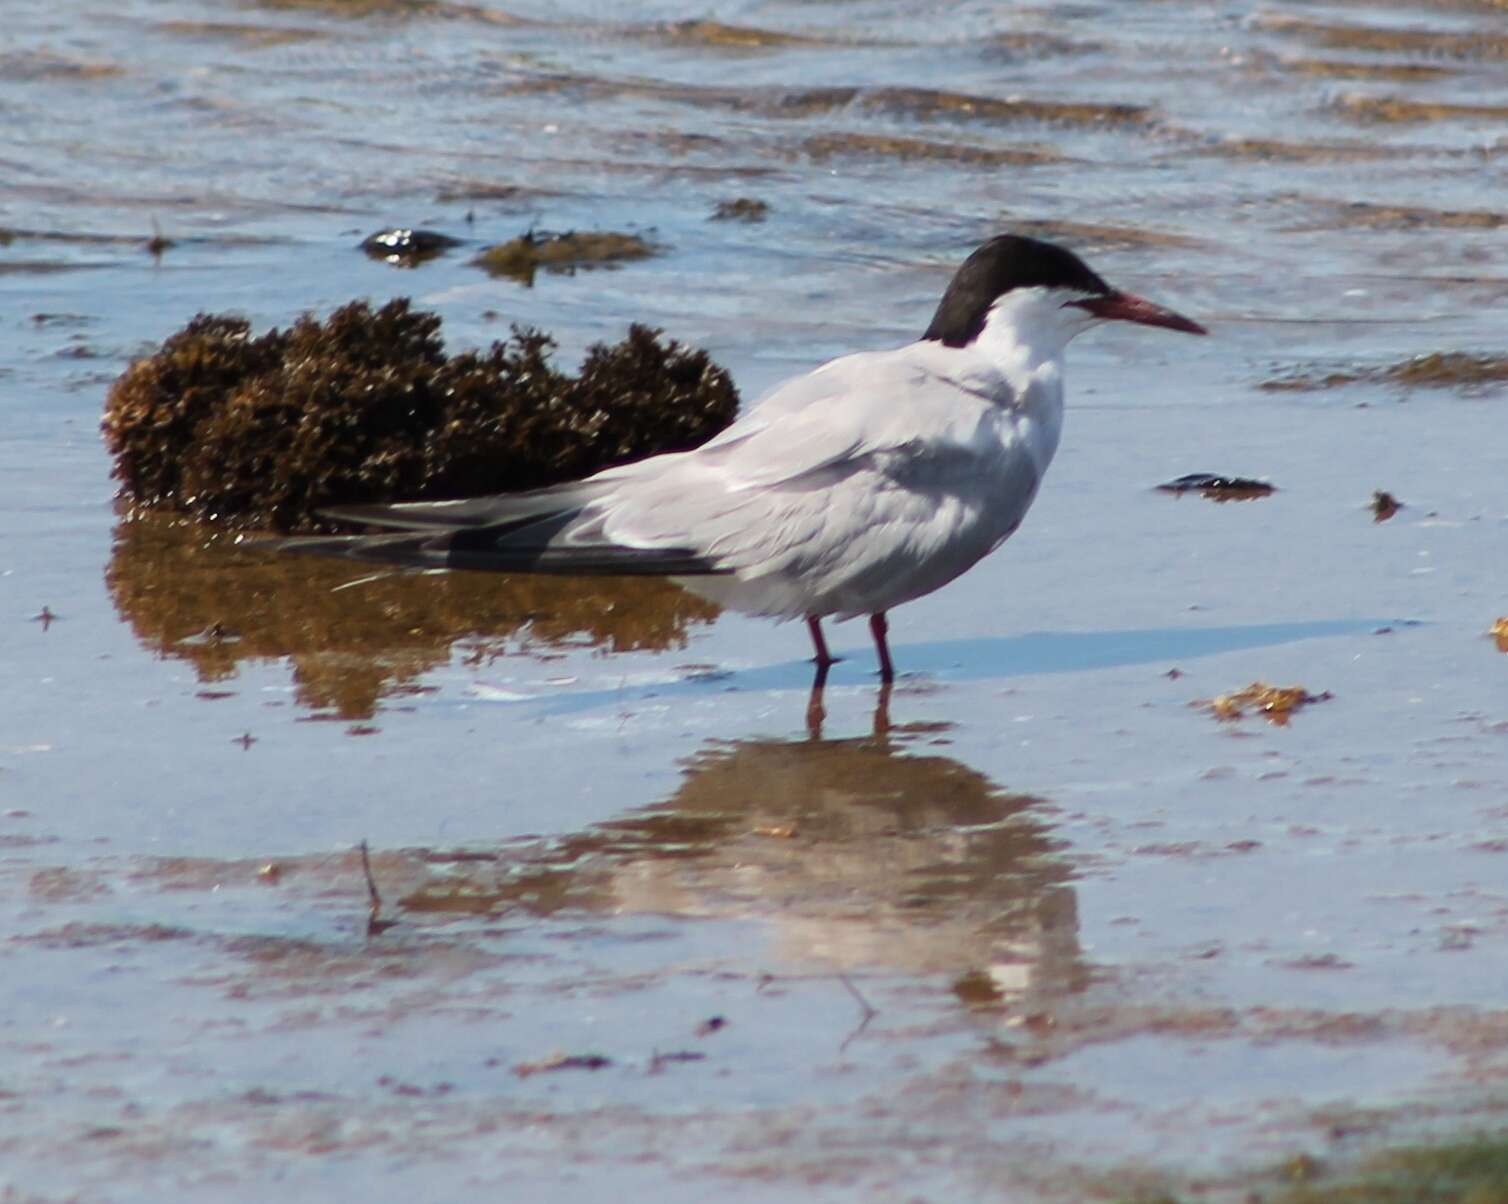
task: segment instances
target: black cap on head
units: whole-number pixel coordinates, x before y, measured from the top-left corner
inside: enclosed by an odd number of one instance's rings
[[[1115,291],[1070,251],[1050,243],[1015,235],[1003,235],[993,238],[974,251],[954,275],[923,338],[936,339],[951,347],[965,347],[982,333],[990,307],[1002,295],[1016,288],[1043,287],[1069,289],[1089,295],[1109,295]]]

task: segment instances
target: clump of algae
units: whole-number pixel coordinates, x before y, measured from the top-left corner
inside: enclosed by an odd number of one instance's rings
[[[445,355],[438,318],[399,298],[377,309],[361,300],[339,308],[323,321],[306,314],[288,328],[254,336],[244,317],[202,313],[113,382],[102,423],[125,499],[141,508],[176,511],[228,527],[308,532],[336,529],[317,512],[332,504],[448,498],[544,486],[652,453],[693,447],[729,424],[739,401],[732,379],[703,352],[662,340],[657,330],[634,324],[620,343],[591,347],[577,376],[562,373],[551,361],[554,340],[540,331],[520,327],[487,350]]]
[[[1256,681],[1245,687],[1196,704],[1209,710],[1218,720],[1227,721],[1240,719],[1249,711],[1255,711],[1276,725],[1285,725],[1297,710],[1312,703],[1329,700],[1332,696],[1328,691],[1314,695],[1302,686],[1279,687]]]

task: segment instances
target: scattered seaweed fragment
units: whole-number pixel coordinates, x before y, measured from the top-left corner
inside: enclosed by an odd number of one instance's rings
[[[1500,652],[1508,653],[1508,616],[1502,616],[1495,620],[1488,633],[1493,637]]]
[[[1370,507],[1374,515],[1374,522],[1379,523],[1387,521],[1396,515],[1403,505],[1396,497],[1389,492],[1382,490],[1373,491]]]
[[[1203,497],[1219,502],[1245,501],[1265,497],[1276,491],[1274,486],[1269,483],[1254,479],[1205,473],[1192,473],[1156,486],[1157,490],[1179,496],[1192,491],[1198,491]]]
[[[1208,709],[1218,720],[1229,721],[1240,719],[1250,710],[1256,711],[1271,722],[1280,726],[1286,725],[1295,711],[1309,704],[1329,700],[1334,697],[1327,691],[1314,695],[1302,686],[1278,687],[1257,681],[1241,689],[1206,700],[1198,700],[1193,705]]]
[[[307,314],[288,328],[253,337],[245,318],[201,313],[151,356],[137,361],[110,387],[102,425],[124,496],[140,507],[176,510],[229,527],[303,531],[336,530],[316,512],[336,503],[453,497],[542,486],[656,452],[693,447],[727,425],[737,410],[737,392],[728,375],[703,352],[662,340],[658,331],[635,324],[618,344],[592,346],[576,378],[561,372],[550,362],[554,341],[540,331],[518,327],[489,350],[445,356],[438,319],[401,298],[375,310],[365,302],[348,303],[322,322]]]
[[[736,220],[750,223],[763,222],[768,214],[770,206],[764,201],[748,197],[740,197],[735,199],[718,203],[710,219],[719,221]]]
[[[518,1063],[513,1068],[513,1073],[522,1078],[541,1073],[573,1069],[598,1070],[606,1068],[613,1064],[611,1059],[604,1055],[594,1053],[571,1055],[559,1053],[535,1061]]]
[[[473,262],[492,275],[515,279],[530,287],[540,268],[559,273],[570,273],[579,268],[591,268],[644,258],[655,253],[656,248],[638,235],[608,231],[555,233],[531,230],[516,238],[484,249]]]
[[[359,248],[370,257],[398,266],[412,267],[428,261],[461,244],[460,240],[436,231],[416,228],[394,227],[373,233],[359,244]]]

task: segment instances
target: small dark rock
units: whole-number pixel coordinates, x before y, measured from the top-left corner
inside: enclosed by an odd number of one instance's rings
[[[1229,477],[1205,473],[1193,473],[1157,486],[1157,490],[1179,496],[1191,491],[1199,491],[1202,496],[1219,502],[1252,500],[1270,495],[1276,488],[1269,483],[1249,478]]]
[[[460,245],[462,241],[432,230],[399,227],[379,231],[371,235],[359,244],[361,250],[369,256],[397,266],[412,267],[432,259],[452,248]]]

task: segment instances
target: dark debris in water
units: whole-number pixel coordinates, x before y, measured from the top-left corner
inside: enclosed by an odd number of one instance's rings
[[[531,287],[538,271],[542,269],[558,273],[571,273],[578,269],[608,266],[648,257],[656,253],[656,247],[638,235],[609,231],[556,233],[532,230],[512,240],[486,248],[472,261],[492,275],[511,278]]]
[[[769,204],[756,198],[740,197],[718,203],[710,219],[722,221],[733,220],[754,223],[765,221],[770,209]]]
[[[144,248],[149,254],[156,258],[160,258],[166,251],[177,245],[176,241],[163,235],[153,222],[154,231],[152,236],[145,241]]]
[[[1244,688],[1206,700],[1198,700],[1193,705],[1206,709],[1219,720],[1230,721],[1240,719],[1249,711],[1255,711],[1277,726],[1285,726],[1296,711],[1307,705],[1332,699],[1333,695],[1327,691],[1317,694],[1312,693],[1302,686],[1276,687],[1256,680]]]
[[[528,1077],[541,1073],[554,1072],[565,1070],[598,1070],[613,1066],[612,1060],[604,1055],[593,1053],[570,1055],[560,1053],[539,1060],[518,1063],[513,1068],[513,1073],[521,1078]]]
[[[1379,523],[1387,521],[1393,517],[1403,508],[1403,504],[1392,493],[1382,490],[1378,490],[1373,493],[1370,507],[1374,516],[1374,522]]]
[[[548,485],[652,453],[693,447],[728,425],[737,409],[738,396],[729,376],[701,351],[662,341],[658,331],[635,324],[618,344],[592,346],[577,377],[560,372],[551,362],[552,339],[537,330],[518,328],[487,351],[445,356],[438,318],[399,298],[376,310],[365,302],[348,303],[322,322],[308,314],[288,328],[253,337],[245,318],[201,314],[114,382],[107,397],[103,428],[124,496],[142,507],[180,511],[227,527],[304,531],[333,530],[317,511],[334,504],[479,495]]]
[[[1244,501],[1266,497],[1276,491],[1275,486],[1261,480],[1206,473],[1191,473],[1157,486],[1156,490],[1179,496],[1197,490],[1203,497],[1219,502]]]
[[[446,251],[462,244],[460,240],[436,231],[417,228],[395,227],[373,233],[359,244],[360,249],[369,256],[397,266],[412,267],[435,258]]]

